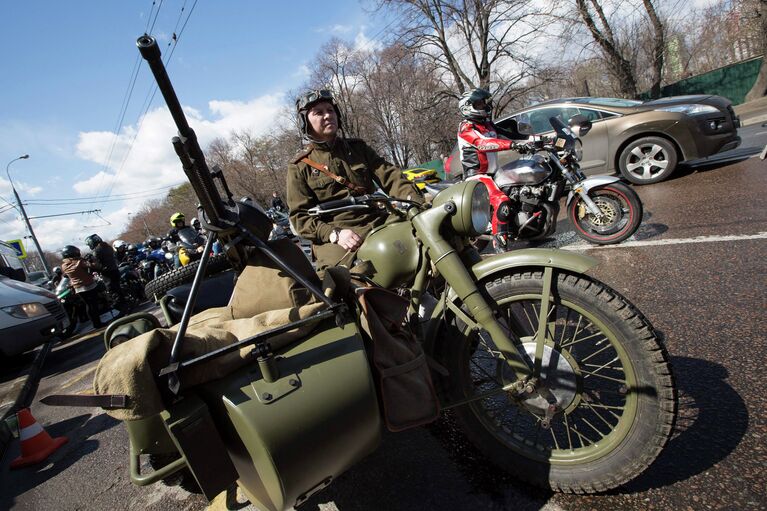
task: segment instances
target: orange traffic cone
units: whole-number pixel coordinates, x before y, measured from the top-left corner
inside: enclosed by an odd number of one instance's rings
[[[58,437],[54,439],[36,422],[28,408],[20,410],[17,414],[20,432],[21,448],[21,456],[15,459],[11,464],[12,469],[22,467],[40,462],[45,459],[56,450],[68,441],[68,437]]]

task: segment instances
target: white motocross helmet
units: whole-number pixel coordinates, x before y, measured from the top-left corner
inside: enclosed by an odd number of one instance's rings
[[[459,111],[463,117],[470,120],[481,121],[490,120],[492,113],[492,103],[490,93],[486,90],[479,88],[465,92],[461,97],[458,102]],[[474,105],[481,100],[485,100],[485,107],[481,109],[477,109]]]
[[[117,252],[121,250],[126,250],[128,245],[127,242],[118,239],[113,242],[112,246],[115,252]]]

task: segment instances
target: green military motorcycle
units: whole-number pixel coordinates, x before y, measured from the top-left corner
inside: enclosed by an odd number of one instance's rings
[[[528,482],[557,491],[580,493],[603,492],[632,480],[648,468],[667,443],[675,422],[676,394],[668,354],[649,321],[623,296],[585,273],[598,263],[590,257],[554,250],[524,249],[482,259],[469,241],[486,230],[491,214],[487,190],[478,180],[451,185],[424,206],[375,195],[322,204],[312,212],[321,216],[349,208],[377,208],[390,215],[388,222],[372,231],[358,251],[358,264],[349,271],[330,270],[321,283],[292,264],[267,237],[272,223],[255,203],[233,200],[221,172],[210,172],[165,71],[155,40],[145,35],[137,40],[140,51],[151,67],[180,132],[173,143],[200,202],[200,216],[212,242],[218,238],[242,280],[253,267],[253,253],[308,294],[316,308],[303,315],[288,314],[286,320],[253,334],[234,334],[225,342],[196,350],[216,328],[193,331],[193,312],[210,250],[205,251],[181,321],[174,329],[149,331],[107,351],[129,359],[130,348],[161,331],[173,337],[160,366],[149,364],[159,399],[155,408],[126,418],[131,444],[131,480],[140,486],[179,476],[198,486],[209,499],[236,483],[257,507],[274,511],[300,505],[378,447],[383,424],[395,432],[435,420],[441,410],[452,409],[465,435],[498,467]],[[112,412],[143,406],[147,393],[112,393],[109,388],[96,386],[104,407]],[[127,338],[152,326],[150,321],[128,317],[107,333]],[[141,474],[141,455],[149,455],[156,470]],[[215,364],[246,353],[225,371]],[[235,325],[250,317],[207,325]],[[223,326],[224,337],[235,330]]]

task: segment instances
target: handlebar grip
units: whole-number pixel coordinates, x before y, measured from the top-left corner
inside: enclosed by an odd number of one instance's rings
[[[354,197],[352,196],[341,199],[329,201],[316,205],[317,211],[326,211],[343,207],[357,204],[364,201],[370,197],[367,195],[362,195],[364,196]]]

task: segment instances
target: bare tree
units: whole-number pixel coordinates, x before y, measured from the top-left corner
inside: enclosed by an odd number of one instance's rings
[[[341,111],[343,122],[343,129],[349,136],[358,137],[363,135],[363,129],[360,123],[361,115],[356,109],[357,104],[354,100],[360,85],[360,78],[361,64],[364,52],[352,49],[350,45],[337,38],[333,38],[320,49],[314,62],[310,67],[311,77],[306,87],[310,89],[330,89],[333,93]]]
[[[362,88],[358,100],[365,124],[370,133],[368,142],[397,165],[403,168],[435,158],[444,148],[448,141],[454,143],[456,121],[452,119],[454,111],[453,101],[443,97],[435,97],[433,91],[440,86],[434,74],[434,68],[402,45],[396,44],[370,54],[364,63],[364,71],[361,75]]]
[[[757,26],[758,42],[763,58],[761,66],[756,80],[753,86],[746,96],[746,101],[751,101],[763,97],[767,94],[767,0],[751,0],[750,13],[755,19],[755,25]]]
[[[521,0],[381,0],[378,7],[395,8],[405,14],[399,33],[399,39],[408,47],[433,60],[440,71],[444,89],[441,93],[457,97],[468,89],[479,87],[491,90],[495,94],[498,111],[502,111],[508,103],[525,90],[524,84],[540,67],[530,51],[538,37],[545,32],[546,17],[537,3]]]

